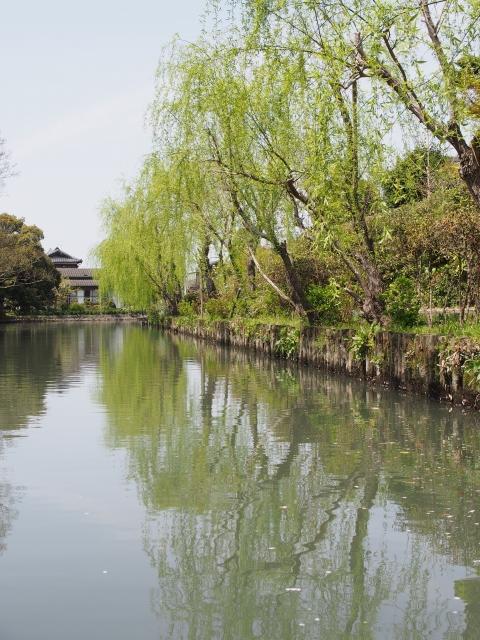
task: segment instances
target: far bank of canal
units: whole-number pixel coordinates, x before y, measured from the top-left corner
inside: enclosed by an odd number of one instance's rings
[[[467,361],[477,362],[480,372],[480,344],[469,338],[448,337],[434,334],[421,334],[401,333],[384,330],[361,335],[356,330],[315,327],[298,328],[272,324],[256,324],[234,321],[207,321],[199,319],[170,318],[159,324],[164,330],[228,346],[238,347],[275,357],[279,357],[330,372],[339,373],[366,380],[370,383],[407,391],[466,407],[480,408],[480,388],[475,376],[467,377],[465,365]]]

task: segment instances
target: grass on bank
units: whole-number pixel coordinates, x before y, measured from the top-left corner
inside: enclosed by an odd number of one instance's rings
[[[430,324],[425,319],[411,326],[406,326],[396,323],[389,324],[385,329],[393,332],[424,335],[442,335],[452,337],[468,337],[480,340],[480,320],[469,320],[463,323],[454,318],[438,318]],[[195,315],[180,315],[174,318],[177,325],[192,326],[200,321],[205,324],[213,324],[219,322],[229,322],[243,327],[247,329],[267,325],[273,325],[300,329],[306,325],[299,317],[279,315],[262,315],[252,318],[237,316],[227,319],[206,314],[202,317]],[[355,321],[332,324],[320,324],[315,326],[325,329],[336,330],[349,329],[355,331],[363,329],[368,325],[360,319]]]

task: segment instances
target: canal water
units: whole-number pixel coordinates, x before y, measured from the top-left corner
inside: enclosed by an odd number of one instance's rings
[[[133,325],[46,325],[0,326],[0,640],[54,640],[263,639],[267,640],[365,638],[480,638],[480,420],[477,415],[391,391],[370,389],[361,383],[163,334]]]

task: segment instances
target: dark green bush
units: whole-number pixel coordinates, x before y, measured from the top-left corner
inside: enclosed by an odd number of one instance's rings
[[[88,311],[85,305],[76,302],[72,302],[66,310],[68,314],[75,315],[85,315]]]
[[[232,302],[229,298],[225,298],[212,298],[206,301],[204,308],[205,312],[210,318],[215,319],[227,319],[230,317],[232,308]]]
[[[403,327],[411,327],[419,323],[420,319],[419,314],[420,308],[420,304],[414,283],[411,279],[404,275],[400,275],[389,285],[384,295],[385,304],[387,313],[393,323]]]
[[[316,321],[321,324],[332,324],[339,321],[341,316],[341,300],[339,287],[336,283],[331,282],[326,285],[316,285],[312,284],[308,287],[307,294],[307,298],[314,310],[316,315]]]
[[[178,305],[178,312],[180,316],[191,318],[197,316],[196,306],[193,301],[191,301],[184,299]]]

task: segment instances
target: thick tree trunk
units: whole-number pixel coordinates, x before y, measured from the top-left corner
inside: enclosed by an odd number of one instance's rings
[[[383,304],[378,295],[378,291],[373,290],[366,291],[362,308],[363,315],[368,322],[385,325],[387,321],[385,314],[385,309]]]
[[[182,291],[180,286],[176,286],[174,293],[164,292],[163,298],[167,307],[167,314],[170,316],[176,316],[179,314],[178,305],[182,298]]]
[[[467,186],[471,194],[477,205],[480,207],[480,156],[479,158],[480,148],[478,144],[473,144],[472,147],[466,146],[459,152],[460,166],[460,175]]]
[[[383,280],[376,265],[368,258],[361,254],[357,254],[356,258],[361,264],[363,273],[361,279],[360,284],[362,288],[364,297],[363,298],[362,311],[365,318],[368,322],[374,322],[383,325],[387,323],[387,319],[385,313],[385,304],[383,299],[384,285]]]
[[[212,273],[212,266],[210,263],[209,258],[210,242],[207,238],[202,248],[201,255],[201,263],[200,267],[202,271],[204,276],[204,280],[203,284],[205,293],[207,298],[212,297],[216,295],[216,289],[215,284],[213,280]]]
[[[169,298],[167,301],[167,314],[170,316],[178,316],[178,301],[174,298]]]
[[[168,315],[173,316],[177,316],[179,313],[178,309],[178,305],[182,298],[182,287],[175,273],[175,268],[172,264],[171,276],[172,282],[174,282],[173,290],[169,290],[164,288],[161,294],[163,299],[166,303]]]
[[[288,282],[292,292],[292,299],[295,305],[297,312],[302,316],[310,323],[315,322],[315,314],[314,310],[311,306],[306,297],[305,292],[287,248],[285,241],[275,246],[275,249],[282,260],[285,269]]]

